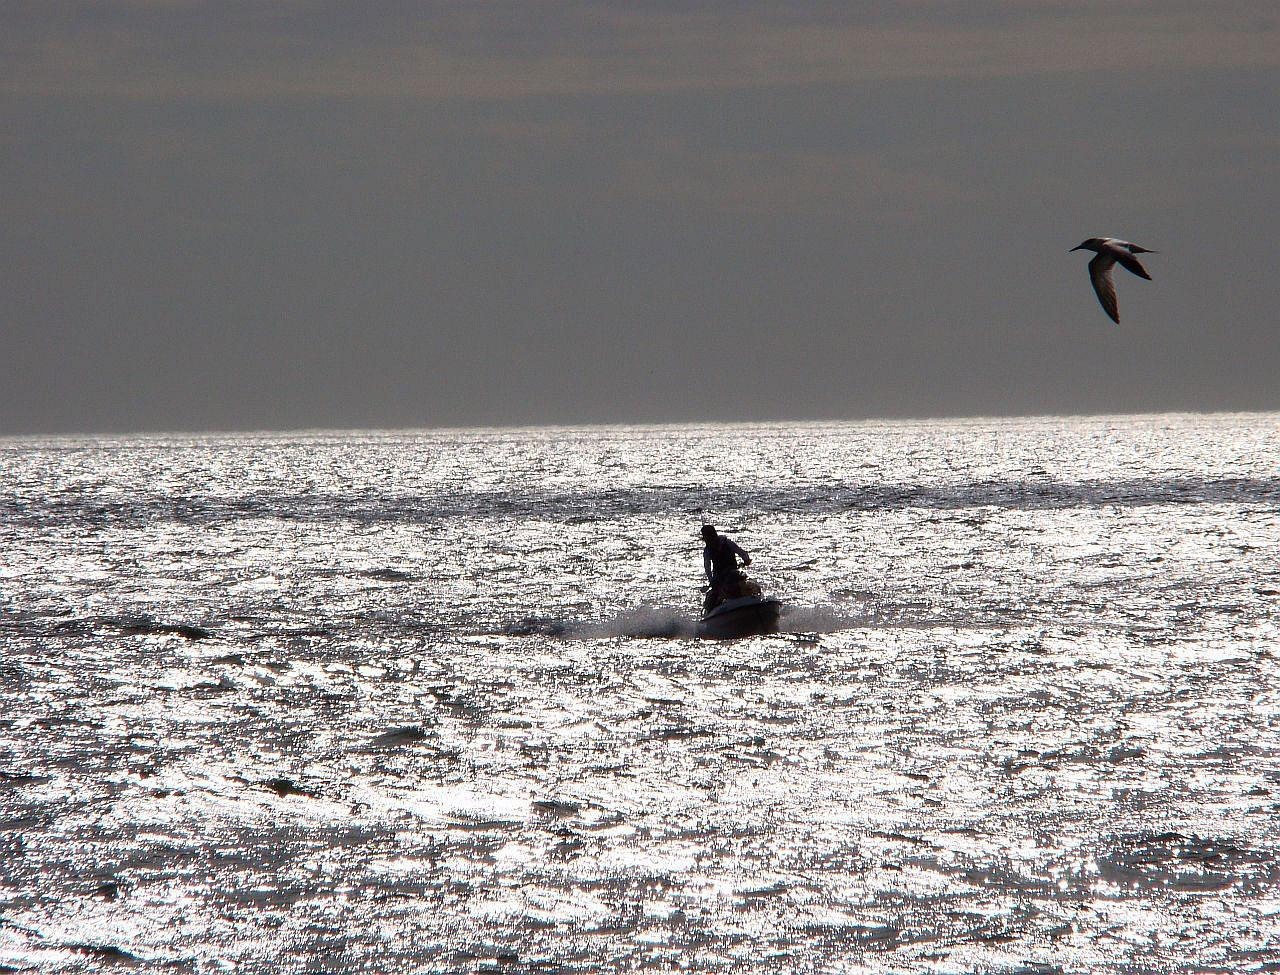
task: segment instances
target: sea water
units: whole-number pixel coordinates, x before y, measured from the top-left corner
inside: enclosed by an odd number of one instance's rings
[[[1207,972],[1276,970],[1280,949],[1280,416],[1172,415],[1100,418],[0,440],[0,970],[83,971],[114,965],[169,971]],[[695,640],[704,519],[753,553],[752,575],[787,605],[779,634],[725,642]]]

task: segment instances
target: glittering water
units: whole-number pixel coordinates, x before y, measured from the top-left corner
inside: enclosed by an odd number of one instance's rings
[[[108,965],[186,970],[594,972],[604,970],[919,972],[1262,971],[1280,966],[1280,665],[1280,419],[1253,415],[772,426],[0,441],[0,969],[95,970]],[[696,531],[705,515],[756,555],[754,575],[789,605],[780,635],[717,644],[690,638],[701,570]]]

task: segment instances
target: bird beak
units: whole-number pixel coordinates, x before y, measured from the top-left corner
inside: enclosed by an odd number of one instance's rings
[[[1074,247],[1069,250],[1069,252],[1072,252],[1083,248],[1083,245],[1079,245],[1075,247]]]

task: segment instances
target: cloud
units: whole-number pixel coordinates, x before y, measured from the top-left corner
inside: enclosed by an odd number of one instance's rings
[[[986,78],[1044,74],[1215,69],[1273,69],[1280,66],[1280,10],[1270,0],[1227,4],[1132,0],[1125,4],[1039,0],[995,0],[962,4],[945,0],[832,6],[798,4],[725,6],[707,3],[539,3],[434,4],[384,0],[355,5],[316,0],[287,0],[273,4],[184,0],[97,0],[93,3],[46,0],[8,5],[0,16],[3,62],[0,89],[11,95],[60,95],[166,99],[185,98],[373,97],[442,100],[723,90],[920,78]]]

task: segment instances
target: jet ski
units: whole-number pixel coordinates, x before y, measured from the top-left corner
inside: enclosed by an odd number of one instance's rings
[[[697,636],[709,639],[731,639],[777,632],[779,616],[782,604],[779,600],[756,594],[726,599],[707,612],[698,624]]]
[[[782,602],[764,596],[760,585],[740,572],[735,573],[707,590],[703,616],[698,626],[698,635],[705,638],[730,639],[776,632]]]

